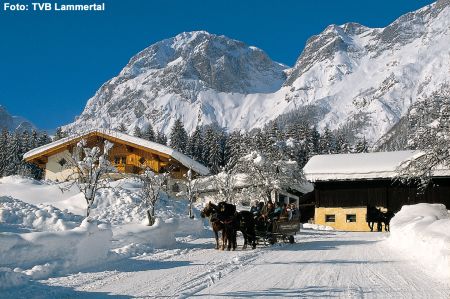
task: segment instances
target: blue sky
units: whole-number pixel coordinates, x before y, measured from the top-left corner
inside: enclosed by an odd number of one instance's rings
[[[222,34],[260,48],[267,52],[273,60],[292,66],[300,54],[308,37],[319,33],[330,24],[342,24],[348,22],[357,22],[370,27],[384,27],[404,13],[415,10],[433,2],[418,0],[388,0],[370,1],[340,0],[306,1],[299,0],[255,1],[171,0],[105,0],[106,12],[50,12],[6,12],[0,9],[0,105],[6,106],[10,113],[23,116],[35,123],[39,128],[50,129],[69,123],[82,111],[87,101],[103,83],[117,74],[134,54],[155,42],[175,35],[183,31],[204,30],[217,34]],[[59,3],[94,3],[94,1],[58,0]]]

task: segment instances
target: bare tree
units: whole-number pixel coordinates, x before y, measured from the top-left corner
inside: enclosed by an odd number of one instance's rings
[[[83,139],[78,142],[76,147],[72,153],[72,159],[60,161],[61,164],[64,164],[64,167],[72,170],[72,173],[66,178],[70,183],[61,190],[64,191],[70,189],[74,184],[84,195],[87,205],[86,217],[89,217],[91,209],[95,200],[97,191],[104,188],[109,188],[110,178],[106,175],[117,171],[111,164],[108,158],[108,154],[113,145],[114,144],[106,140],[101,144],[91,147],[87,147],[87,139]]]
[[[157,202],[160,198],[162,192],[166,189],[167,185],[168,174],[166,173],[157,174],[150,169],[146,169],[141,175],[137,176],[137,179],[144,183],[141,191],[142,201],[145,207],[149,226],[153,225],[155,221],[155,207]]]

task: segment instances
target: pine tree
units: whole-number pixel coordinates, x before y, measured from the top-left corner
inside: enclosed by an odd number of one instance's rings
[[[45,145],[53,141],[51,139],[48,135],[47,132],[43,132],[38,138],[38,142],[37,146],[40,146]]]
[[[154,131],[152,126],[150,125],[152,124],[148,124],[143,133],[142,134],[142,138],[147,140],[150,141],[154,142],[156,140]]]
[[[360,139],[355,146],[354,152],[357,153],[367,153],[368,151],[368,144],[364,136],[363,139]]]
[[[203,148],[201,162],[206,165],[210,167],[209,163],[211,154],[211,149],[213,145],[214,141],[214,131],[211,126],[207,127],[204,133],[202,148]]]
[[[313,156],[319,153],[319,145],[320,135],[316,128],[315,127],[305,132],[307,135],[305,138],[305,147],[308,157],[308,159]]]
[[[170,146],[176,150],[181,151],[179,152],[185,153],[186,148],[188,139],[188,136],[186,131],[181,121],[181,119],[177,119],[174,124],[171,130],[170,137]]]
[[[336,149],[337,153],[339,153],[343,154],[350,153],[350,147],[349,142],[346,137],[343,133],[339,133],[337,136],[336,141]]]
[[[189,138],[186,150],[186,153],[191,156],[194,160],[199,161],[201,161],[202,157],[203,147],[203,139],[202,132],[199,126],[195,130]]]
[[[33,130],[31,135],[31,139],[30,141],[31,145],[31,149],[33,149],[39,146],[39,135],[37,131],[35,130]]]
[[[65,137],[67,137],[67,133],[63,132],[61,128],[62,127],[58,127],[56,130],[55,135],[53,139],[53,141],[56,141],[61,139]]]
[[[224,164],[227,165],[231,165],[231,167],[234,167],[237,162],[243,155],[247,153],[244,149],[245,147],[243,138],[242,134],[238,131],[235,131],[230,134],[226,140],[224,152]]]
[[[133,132],[133,136],[140,138],[142,138],[142,134],[143,135],[141,131],[140,127],[136,126]]]
[[[333,134],[330,129],[326,127],[322,135],[320,136],[319,141],[319,153],[322,154],[331,154],[336,152],[336,148],[335,141]]]
[[[30,150],[31,150],[31,137],[28,131],[24,130],[26,131],[23,131],[20,137],[20,155],[22,155]]]
[[[221,145],[220,135],[216,132],[213,134],[210,146],[210,148],[208,160],[208,164],[210,168],[210,169],[213,173],[217,173],[219,172],[222,160],[222,156]]]
[[[0,177],[3,176],[8,163],[7,160],[7,152],[9,136],[8,131],[4,128],[1,133],[0,138]]]
[[[127,130],[124,123],[122,121],[117,128],[116,130],[122,133],[126,133],[127,131]]]
[[[6,167],[4,171],[4,175],[7,176],[17,174],[21,163],[22,158],[21,157],[21,146],[20,137],[19,135],[16,131],[11,137],[10,135],[9,141],[7,145],[7,154],[6,152],[7,158],[6,157],[7,162]]]
[[[166,135],[162,132],[161,131],[159,132],[158,133],[156,137],[156,142],[163,145],[167,145],[167,139]]]

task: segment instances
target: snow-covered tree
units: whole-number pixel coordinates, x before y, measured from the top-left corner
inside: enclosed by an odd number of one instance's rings
[[[38,143],[37,146],[40,146],[45,145],[53,141],[51,139],[48,135],[47,132],[43,131],[45,132],[41,133],[38,139]]]
[[[184,176],[186,180],[183,182],[186,188],[185,194],[184,192],[180,192],[177,196],[186,196],[189,202],[189,216],[191,219],[194,218],[193,209],[193,204],[198,194],[198,180],[196,180],[196,177],[193,172],[190,168]]]
[[[111,164],[108,158],[108,154],[114,144],[106,140],[101,144],[99,144],[89,147],[86,139],[82,139],[78,143],[72,154],[72,159],[65,160],[65,167],[72,170],[72,174],[66,179],[70,182],[62,191],[69,190],[74,184],[83,194],[87,204],[86,216],[89,217],[91,209],[95,201],[97,191],[101,189],[108,188],[110,180],[108,174],[118,171]]]
[[[4,175],[6,168],[8,164],[7,159],[7,152],[9,136],[8,131],[5,129],[4,128],[1,132],[0,137],[0,177]]]
[[[177,119],[174,124],[171,130],[170,137],[170,146],[176,150],[177,150],[183,153],[185,152],[188,139],[188,136],[186,131],[181,120],[182,119]]]
[[[126,133],[127,131],[127,130],[124,123],[122,121],[116,129],[118,131],[122,133]]]
[[[405,182],[415,181],[423,188],[429,184],[436,169],[450,167],[450,85],[444,84],[441,89],[433,93],[428,97],[420,100],[414,104],[409,113],[411,130],[408,139],[408,148],[419,150],[423,153],[417,155],[409,161],[405,161],[398,169],[399,173],[398,180]]]
[[[53,141],[56,141],[61,139],[65,137],[67,137],[67,133],[63,132],[61,127],[58,127],[56,130],[55,135],[53,139]]]
[[[350,146],[349,142],[346,137],[343,133],[338,133],[336,139],[336,149],[337,153],[340,153],[345,154],[350,152]]]
[[[213,173],[218,173],[221,164],[222,158],[222,150],[220,141],[220,135],[215,132],[212,136],[210,147],[208,160],[208,164],[210,168]]]
[[[155,208],[156,204],[160,198],[162,192],[166,189],[167,185],[167,180],[168,174],[164,173],[159,174],[154,172],[149,168],[144,170],[144,172],[136,178],[141,181],[143,185],[141,191],[142,202],[146,211],[149,226],[153,225],[155,221]]]
[[[154,131],[152,126],[150,125],[152,124],[148,124],[142,133],[142,138],[147,140],[150,141],[154,141],[156,140]]]
[[[156,142],[160,144],[167,145],[167,138],[164,133],[160,131],[159,133],[158,131],[156,138]]]
[[[201,161],[203,153],[203,136],[202,131],[200,127],[196,127],[195,131],[191,135],[188,140],[186,151],[187,154],[197,161]]]
[[[22,160],[21,154],[23,152],[21,148],[21,142],[19,134],[16,132],[10,136],[7,146],[6,151],[6,161],[7,161],[5,170],[4,171],[4,175],[7,176],[17,174]]]
[[[236,174],[235,172],[236,168],[231,164],[224,166],[218,174],[214,176],[214,185],[218,192],[221,201],[224,201],[230,203],[235,203],[235,195],[237,184]]]
[[[255,187],[257,187],[261,189],[264,201],[268,201],[271,197],[273,191],[285,188],[299,188],[305,181],[302,170],[301,170],[296,161],[288,160],[273,160],[260,152],[255,151],[247,155],[240,159],[237,170],[241,173],[246,173],[250,183]]]
[[[369,146],[364,136],[362,139],[358,140],[354,148],[353,152],[358,153],[367,153],[369,150]]]
[[[336,153],[336,144],[334,135],[328,127],[326,127],[323,133],[320,137],[318,147],[319,145],[319,153],[322,154],[331,154]]]
[[[142,133],[140,127],[136,126],[133,132],[133,136],[140,138],[142,138]]]
[[[306,136],[305,137],[305,148],[307,149],[308,157],[309,158],[319,153],[319,145],[320,135],[316,128],[315,127],[313,128],[307,132],[305,132]]]
[[[30,142],[31,146],[31,149],[33,149],[37,147],[38,147],[39,141],[39,135],[37,131],[35,130],[33,130],[31,134],[31,138]]]

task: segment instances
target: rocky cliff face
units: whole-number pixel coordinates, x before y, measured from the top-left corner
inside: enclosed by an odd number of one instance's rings
[[[261,50],[223,36],[213,35],[203,31],[183,33],[153,45],[134,56],[118,76],[105,83],[89,101],[80,117],[66,129],[96,126],[115,128],[122,122],[132,131],[136,125],[142,127],[150,123],[159,130],[168,132],[176,118],[181,118],[189,132],[197,126],[214,123],[230,130],[249,130],[263,125],[280,115],[307,107],[316,107],[319,112],[312,121],[321,128],[340,129],[344,128],[356,135],[364,136],[374,142],[395,125],[417,99],[433,92],[450,76],[450,0],[444,0],[402,16],[385,28],[370,28],[352,22],[340,26],[331,25],[318,35],[310,38],[294,67],[290,69],[273,61]]]
[[[0,130],[5,129],[6,129],[11,132],[14,131],[20,131],[18,132],[26,131],[30,131],[37,128],[33,125],[33,124],[24,118],[19,116],[14,116],[10,115],[6,108],[0,105]]]

